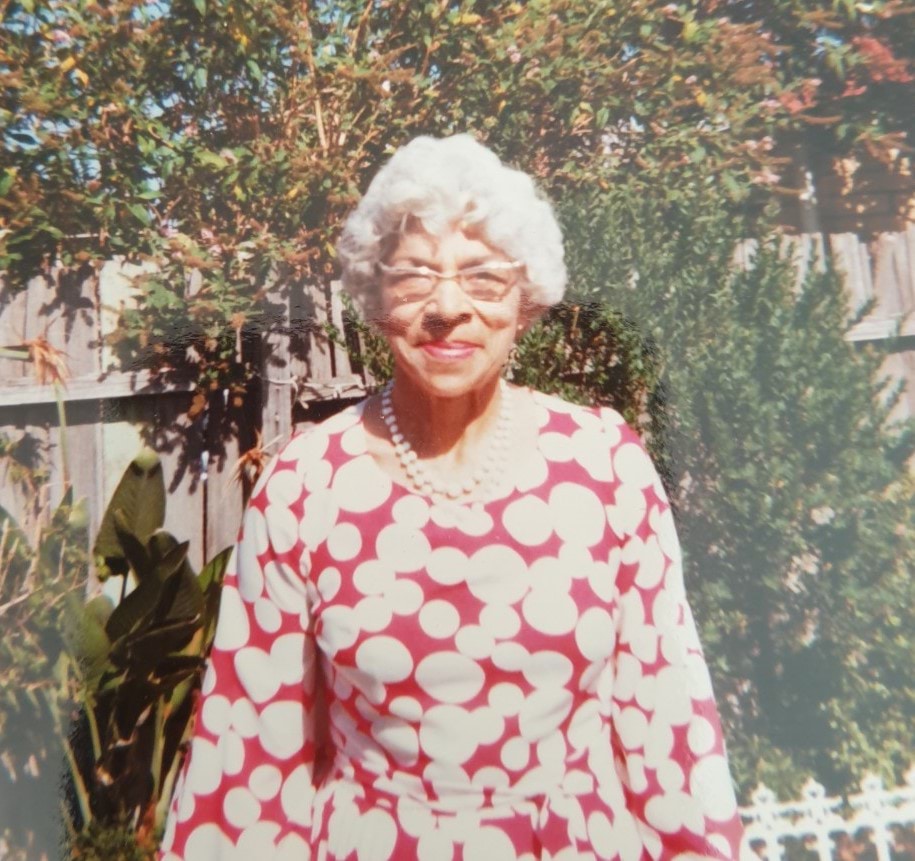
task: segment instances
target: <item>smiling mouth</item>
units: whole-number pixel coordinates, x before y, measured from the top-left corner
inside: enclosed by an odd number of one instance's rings
[[[421,344],[421,349],[433,358],[441,360],[457,360],[467,358],[477,349],[477,345],[463,342],[428,341]]]

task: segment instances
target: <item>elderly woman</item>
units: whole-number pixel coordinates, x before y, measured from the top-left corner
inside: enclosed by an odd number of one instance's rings
[[[684,594],[679,549],[664,490],[638,438],[612,409],[579,407],[505,382],[501,376],[515,342],[544,308],[560,300],[565,284],[561,234],[551,209],[530,180],[466,135],[446,139],[418,138],[395,153],[346,224],[339,248],[344,283],[387,339],[394,357],[394,378],[380,393],[291,439],[267,470],[253,494],[229,571],[188,764],[178,784],[162,849],[166,859],[423,859],[423,860],[736,858],[740,828],[709,680]],[[315,737],[324,713],[330,739]]]

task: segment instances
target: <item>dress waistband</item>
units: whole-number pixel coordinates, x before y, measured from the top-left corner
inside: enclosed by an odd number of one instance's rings
[[[446,767],[431,778],[406,772],[374,772],[348,758],[338,754],[322,788],[335,783],[333,790],[386,807],[400,804],[417,805],[436,813],[457,813],[463,810],[475,810],[487,818],[500,818],[522,814],[534,814],[557,801],[595,793],[595,781],[592,773],[572,768],[560,775],[544,768],[530,771],[513,787],[505,770],[495,767],[480,769],[471,781],[461,769],[456,768],[450,773]]]

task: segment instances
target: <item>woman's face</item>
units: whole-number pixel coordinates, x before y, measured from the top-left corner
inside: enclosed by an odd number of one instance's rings
[[[456,227],[440,236],[432,236],[419,229],[406,232],[386,259],[379,283],[382,316],[380,326],[392,349],[397,375],[407,377],[410,384],[429,397],[459,397],[484,389],[498,378],[516,339],[531,319],[523,307],[519,268],[509,268],[510,258],[477,237]],[[449,276],[444,278],[412,273],[420,268]],[[455,274],[465,272],[462,280]]]

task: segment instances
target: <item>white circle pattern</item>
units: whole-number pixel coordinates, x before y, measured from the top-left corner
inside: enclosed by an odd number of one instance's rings
[[[288,443],[256,486],[226,578],[217,631],[188,764],[181,776],[162,845],[168,859],[307,858],[395,861],[402,858],[513,861],[542,858],[738,857],[739,824],[709,680],[683,590],[677,534],[656,473],[640,442],[613,410],[589,410],[535,394],[539,438],[535,469],[507,497],[479,506],[439,505],[391,481],[368,456],[359,407],[347,410]],[[334,760],[321,786],[313,784],[318,679],[324,681]]]

